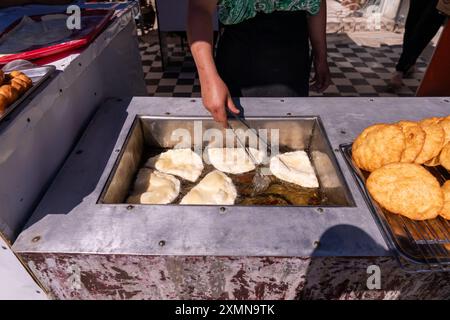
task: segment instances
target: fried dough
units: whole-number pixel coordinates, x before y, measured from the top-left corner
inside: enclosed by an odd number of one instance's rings
[[[237,191],[231,179],[223,173],[217,170],[214,170],[206,175],[203,179],[186,194],[181,200],[180,204],[197,205],[233,205],[237,196]]]
[[[204,168],[202,158],[196,153],[190,149],[175,149],[169,150],[149,159],[145,165],[148,168],[152,168],[164,173],[175,175],[184,179],[194,182],[199,178]]]
[[[7,75],[0,71],[0,115],[4,112],[6,108],[16,101],[17,99],[31,87],[33,83],[31,79],[21,72],[17,71],[14,71]]]
[[[423,164],[424,165],[428,167],[435,167],[440,165],[440,157],[439,155],[437,156],[432,159],[428,161]]]
[[[133,194],[128,197],[127,203],[140,204],[168,204],[174,201],[177,197],[180,191],[180,181],[173,176],[149,169],[144,168],[139,171],[133,190]]]
[[[445,139],[445,133],[443,128],[437,123],[428,123],[420,122],[422,128],[426,134],[425,142],[421,152],[420,152],[415,161],[415,163],[419,164],[423,164],[439,155],[444,145]]]
[[[316,176],[314,168],[312,165],[307,153],[304,151],[296,151],[294,152],[290,152],[277,155],[270,160],[270,170],[274,176],[282,180],[307,188],[319,188],[319,182]]]
[[[440,126],[444,129],[445,135],[445,144],[449,142],[450,142],[450,115],[449,117],[442,119],[439,123]]]
[[[444,205],[444,196],[438,181],[434,176],[421,166],[416,164],[394,163],[385,166],[371,173],[367,181],[367,187],[372,197],[384,208],[393,213],[402,215],[414,220],[422,220],[433,219],[439,215]]]
[[[249,156],[244,148],[208,148],[207,153],[208,161],[218,170],[227,173],[236,174],[240,174],[248,172],[253,170],[256,168],[254,160],[259,164],[263,161],[265,156],[264,152],[254,148],[248,148],[248,152],[250,153],[252,157]]]
[[[426,134],[419,124],[411,121],[401,121],[397,123],[402,129],[403,133],[405,137],[405,150],[404,150],[401,158],[401,162],[410,163],[414,162],[417,157],[422,150],[423,146],[425,142]]]
[[[440,124],[438,123],[444,119],[440,117],[430,117],[432,118],[427,118],[423,119],[420,121],[419,122],[420,125],[427,125]]]
[[[440,213],[441,216],[445,219],[450,220],[450,181],[446,181],[444,185],[442,186],[442,190],[444,194],[444,204],[443,208]]]
[[[358,167],[364,170],[371,172],[387,164],[392,163],[400,162],[403,152],[405,149],[405,137],[400,126],[384,124],[377,124],[367,128],[358,136],[353,145],[352,152],[353,159]]]
[[[449,171],[450,171],[450,142],[446,144],[442,150],[440,155],[439,157],[439,161],[442,166]]]

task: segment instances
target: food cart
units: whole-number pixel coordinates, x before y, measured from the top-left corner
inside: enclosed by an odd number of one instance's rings
[[[55,62],[56,71],[0,123],[1,160],[0,165],[0,229],[4,251],[16,254],[49,297],[57,299],[411,299],[415,298],[444,299],[450,296],[449,228],[442,218],[432,231],[410,236],[407,230],[424,225],[409,223],[393,229],[365,191],[363,178],[352,164],[350,145],[362,130],[372,124],[446,116],[450,113],[449,98],[246,98],[239,101],[248,122],[255,129],[278,130],[281,144],[295,150],[307,150],[320,183],[321,201],[313,204],[293,205],[141,205],[126,203],[126,198],[136,173],[149,151],[155,148],[169,149],[174,147],[173,133],[177,128],[201,137],[201,143],[208,144],[209,138],[202,139],[207,129],[224,130],[211,120],[200,99],[137,97],[145,93],[131,7],[126,7],[87,48]],[[448,172],[439,171],[442,179],[449,179]],[[242,126],[237,120],[231,120],[232,126]],[[189,147],[203,149],[192,143]]]
[[[449,296],[448,260],[441,259],[429,265],[419,259],[398,263],[406,255],[391,242],[377,222],[346,161],[340,146],[353,141],[363,128],[373,123],[447,115],[450,102],[443,98],[355,98],[329,99],[325,98],[241,99],[247,120],[256,128],[276,128],[280,130],[280,141],[296,148],[307,148],[312,155],[312,159],[328,201],[316,206],[239,206],[129,205],[124,200],[144,148],[157,146],[170,147],[170,133],[178,127],[193,131],[194,121],[201,121],[203,129],[216,127],[202,107],[200,99],[144,98],[109,99],[99,109],[13,245],[14,249],[54,298],[66,299],[80,298],[149,299],[202,299],[215,298],[238,299],[353,299],[444,298]],[[368,289],[367,282],[372,266],[381,270],[381,289]]]

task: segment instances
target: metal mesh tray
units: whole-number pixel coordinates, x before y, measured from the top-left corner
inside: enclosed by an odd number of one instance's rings
[[[35,91],[45,80],[49,78],[56,69],[54,66],[38,66],[24,60],[17,60],[12,62],[5,65],[2,69],[6,74],[12,71],[17,70],[22,72],[30,78],[33,82],[33,86],[25,92],[22,96],[6,109],[4,113],[0,115],[0,123],[10,114],[21,105],[21,103]]]
[[[349,167],[377,224],[390,249],[394,252],[402,268],[406,271],[413,272],[450,271],[450,222],[440,217],[434,219],[423,221],[415,221],[400,215],[394,214],[380,207],[376,201],[370,196],[365,183],[369,173],[361,170],[355,165],[352,159],[352,144],[344,144],[339,147]],[[426,168],[438,179],[441,184],[450,178],[450,172],[439,166]]]

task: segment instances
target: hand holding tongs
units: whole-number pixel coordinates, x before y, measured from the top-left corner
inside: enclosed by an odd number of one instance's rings
[[[248,123],[244,118],[239,116],[234,113],[230,112],[231,115],[238,121],[250,130],[257,138],[260,144],[261,142],[264,144],[266,152],[269,148],[267,141],[260,137],[257,130],[251,127]],[[289,166],[280,158],[279,157],[279,161],[287,170],[291,170]],[[230,125],[228,122],[228,127],[231,129],[238,140],[238,142],[242,147],[242,142],[240,141],[235,133],[233,127],[232,129]],[[249,151],[246,152],[249,153]]]
[[[236,132],[229,122],[227,126],[233,133],[240,147],[244,149],[246,153],[253,163],[255,165],[256,171],[252,181],[253,185],[253,195],[261,192],[269,187],[271,180],[269,176],[265,175],[261,172],[261,167],[258,165],[260,164],[251,152],[250,150],[241,139]]]

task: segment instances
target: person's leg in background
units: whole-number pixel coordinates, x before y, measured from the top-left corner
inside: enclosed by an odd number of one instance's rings
[[[404,48],[409,46],[411,42],[412,35],[413,35],[416,27],[424,11],[427,6],[427,3],[431,0],[410,0],[410,5],[405,25],[405,29],[403,41],[403,46]]]
[[[436,34],[446,18],[438,12],[436,8],[438,0],[410,0],[410,7],[405,27],[405,33],[404,37],[403,50],[390,83],[390,87],[395,90],[403,86],[403,78],[414,69],[416,62],[420,55]]]

